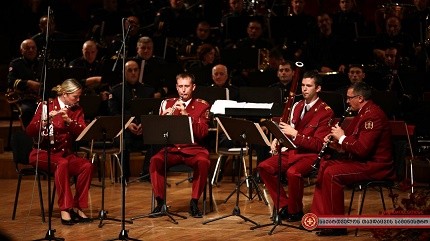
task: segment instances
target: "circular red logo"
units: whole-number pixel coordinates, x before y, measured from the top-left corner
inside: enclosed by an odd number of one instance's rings
[[[305,228],[307,230],[313,230],[317,227],[318,223],[318,218],[315,214],[311,213],[306,213],[302,218],[301,222],[304,229]]]

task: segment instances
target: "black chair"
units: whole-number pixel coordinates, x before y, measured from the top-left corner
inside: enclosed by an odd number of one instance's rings
[[[390,196],[392,200],[394,209],[396,208],[395,203],[395,198],[392,190],[394,186],[394,181],[388,180],[382,180],[378,181],[374,180],[376,181],[367,181],[355,183],[352,188],[352,192],[351,197],[348,213],[348,215],[350,215],[352,208],[352,204],[354,199],[354,195],[357,189],[363,191],[363,193],[360,201],[359,214],[360,215],[362,214],[364,203],[365,198],[368,188],[377,188],[380,194],[381,200],[383,207],[384,211],[386,211],[386,207],[384,198],[383,189],[381,188],[386,188],[389,190]],[[358,232],[358,227],[355,232],[355,236],[357,236]]]
[[[392,190],[395,185],[394,181],[390,180],[369,180],[367,181],[359,182],[352,184],[352,191],[350,203],[348,212],[348,216],[351,213],[353,200],[354,199],[354,195],[357,189],[363,190],[363,194],[360,201],[360,206],[358,212],[359,215],[361,215],[363,210],[364,202],[366,194],[368,188],[375,188],[379,191],[384,211],[386,211],[386,207],[383,193],[382,188],[388,189],[391,198],[393,203],[393,208],[396,209],[395,202],[395,198]],[[411,152],[412,154],[412,147],[410,143],[410,136],[411,134],[407,124],[403,121],[390,121],[389,123],[392,133],[393,141],[397,137],[407,138]],[[410,160],[411,170],[411,176],[413,172],[412,167],[413,162]],[[397,153],[393,149],[393,161],[396,157],[395,154]],[[354,235],[357,236],[358,232],[358,227]],[[413,177],[411,177],[411,183],[413,187]]]
[[[14,133],[11,138],[11,146],[13,154],[13,160],[15,164],[16,171],[18,175],[18,181],[17,186],[12,217],[12,220],[14,220],[16,216],[16,212],[20,190],[21,185],[22,177],[27,176],[36,176],[37,181],[40,204],[41,209],[42,221],[45,222],[45,216],[40,177],[41,176],[47,177],[48,173],[39,169],[37,170],[35,167],[29,166],[29,155],[32,149],[33,145],[33,139],[26,135],[24,131],[21,130]]]

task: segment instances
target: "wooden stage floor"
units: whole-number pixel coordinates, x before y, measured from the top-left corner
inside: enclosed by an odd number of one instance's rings
[[[179,224],[173,224],[167,216],[155,218],[144,218],[134,220],[132,224],[125,223],[125,228],[129,237],[141,240],[156,240],[160,241],[173,240],[199,240],[218,241],[233,240],[237,241],[262,240],[293,240],[297,241],[324,240],[339,240],[339,237],[317,237],[315,233],[278,225],[271,236],[268,232],[273,226],[251,230],[252,223],[246,222],[238,216],[234,216],[219,220],[203,225],[203,221],[226,215],[231,214],[236,202],[236,195],[232,196],[225,204],[224,201],[235,188],[235,184],[231,182],[231,178],[224,179],[219,186],[213,188],[213,197],[215,201],[214,211],[199,219],[189,217],[188,208],[191,191],[191,183],[185,182],[175,186],[175,182],[186,178],[186,174],[180,173],[171,173],[167,179],[172,185],[168,188],[167,193],[169,210],[187,217],[187,219],[175,218]],[[43,238],[49,229],[48,224],[41,221],[39,202],[37,196],[37,189],[32,178],[23,181],[15,220],[11,220],[17,179],[0,179],[0,186],[2,187],[0,217],[0,230],[8,235],[14,240],[31,240]],[[123,228],[121,221],[102,220],[103,227],[98,228],[99,221],[98,217],[101,206],[101,188],[93,186],[90,190],[90,206],[86,213],[96,219],[93,223],[70,226],[61,226],[58,205],[55,203],[52,217],[51,230],[56,230],[55,237],[60,237],[69,240],[104,240],[117,239]],[[125,220],[150,212],[151,196],[151,185],[147,182],[135,182],[128,185],[125,190],[126,194]],[[239,206],[242,215],[260,224],[270,223],[269,217],[272,207],[272,202],[269,197],[269,205],[266,205],[256,197],[252,201],[240,193],[239,198]],[[112,184],[107,178],[107,186],[105,190],[105,210],[108,211],[107,217],[121,219],[121,185],[117,183]],[[382,208],[377,190],[369,190],[366,199],[364,214],[377,214]],[[347,237],[341,239],[353,239],[357,241],[375,240],[369,230],[360,230],[359,237],[354,237],[354,229],[350,229]],[[305,212],[309,210],[313,192],[313,186],[306,188],[304,200]],[[42,180],[46,210],[47,208],[47,182]],[[345,208],[349,204],[350,192],[348,189],[345,194]],[[355,200],[353,212],[357,212],[359,196]],[[395,190],[402,198],[408,194]],[[93,178],[93,184],[99,184],[98,178]],[[387,198],[387,206],[391,207],[391,201]],[[247,186],[243,185],[242,189],[245,193]],[[291,224],[299,225],[299,222]]]

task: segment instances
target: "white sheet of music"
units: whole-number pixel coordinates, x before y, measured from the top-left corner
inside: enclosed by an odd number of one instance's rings
[[[211,113],[224,115],[225,113],[225,109],[228,108],[234,108],[253,109],[270,109],[273,107],[273,103],[257,103],[239,102],[231,100],[216,100],[212,106],[210,111]]]

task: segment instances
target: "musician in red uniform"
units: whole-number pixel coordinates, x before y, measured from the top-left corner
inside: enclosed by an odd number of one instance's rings
[[[198,207],[198,200],[203,192],[207,179],[210,163],[208,150],[200,144],[208,133],[209,112],[210,106],[206,101],[192,98],[192,94],[196,86],[193,77],[188,74],[179,74],[176,78],[177,83],[176,88],[180,98],[172,98],[164,100],[161,104],[160,109],[160,115],[185,115],[191,117],[192,121],[192,126],[194,137],[196,143],[192,144],[188,144],[174,145],[167,148],[167,163],[168,167],[183,163],[194,168],[193,176],[192,195],[190,203],[190,216],[197,218],[201,218],[202,214]],[[164,200],[164,152],[164,148],[151,158],[150,165],[150,174],[153,190],[157,201],[157,205],[154,209],[152,213],[157,213],[161,211]]]
[[[334,137],[328,146],[343,154],[343,158],[339,158],[335,160],[322,161],[320,167],[312,205],[311,212],[317,215],[344,215],[344,186],[361,181],[370,180],[395,179],[395,174],[392,159],[391,132],[387,117],[383,111],[369,99],[371,94],[371,89],[365,82],[358,82],[351,85],[347,91],[347,102],[353,111],[357,111],[358,113],[344,130],[338,125],[333,126],[330,134],[326,136],[324,141],[329,141],[329,136]],[[347,235],[347,229],[323,229],[316,234],[322,236],[332,236]]]
[[[83,109],[77,103],[82,92],[82,88],[78,81],[74,79],[67,79],[60,85],[56,86],[53,90],[57,92],[58,97],[49,101],[49,105],[43,104],[39,104],[32,120],[26,129],[26,133],[36,139],[38,139],[41,132],[41,138],[39,144],[35,146],[31,152],[29,158],[31,164],[45,170],[48,170],[48,148],[50,148],[50,169],[54,174],[56,190],[57,190],[58,204],[61,211],[61,222],[65,225],[72,225],[76,222],[89,222],[92,220],[81,210],[88,207],[88,193],[92,176],[93,166],[87,159],[76,156],[73,152],[72,148],[74,141],[86,126],[84,119]],[[73,196],[70,186],[70,179],[73,175],[77,178],[75,195]],[[47,118],[47,110],[49,110],[49,118]]]
[[[303,204],[302,204],[304,184],[303,176],[305,176],[312,171],[312,165],[316,159],[323,145],[323,139],[330,131],[329,123],[334,116],[334,113],[328,105],[317,96],[321,89],[321,78],[317,71],[309,71],[304,74],[301,87],[304,99],[294,104],[291,112],[289,125],[286,120],[279,124],[282,132],[288,136],[298,148],[281,152],[282,163],[280,172],[278,169],[278,155],[273,156],[260,163],[258,167],[261,178],[265,184],[281,218],[291,222],[300,221],[303,215]],[[279,206],[276,206],[278,195],[278,174],[286,173],[288,184],[288,198],[283,188],[280,189]],[[277,139],[272,142],[272,152],[276,152],[277,148]]]

